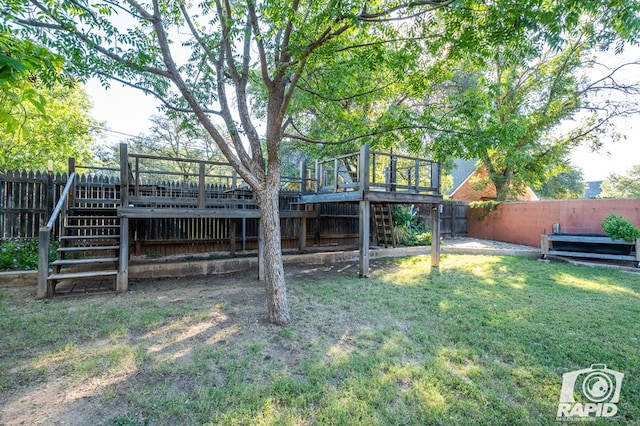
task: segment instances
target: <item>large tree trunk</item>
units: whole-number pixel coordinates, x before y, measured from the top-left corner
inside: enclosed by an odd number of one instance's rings
[[[497,195],[496,197],[497,201],[506,201],[510,197],[512,189],[511,186],[511,177],[512,173],[509,169],[505,169],[502,173],[499,178],[493,180],[496,190]]]
[[[499,201],[506,201],[508,197],[509,193],[509,189],[507,185],[502,182],[495,183],[494,181],[494,183],[496,190],[496,200]]]
[[[265,270],[265,283],[268,318],[269,322],[278,325],[285,325],[291,322],[291,316],[286,294],[285,278],[281,252],[281,233],[279,211],[279,188],[268,184],[265,188],[257,193],[258,203],[260,208],[263,234],[263,247]]]

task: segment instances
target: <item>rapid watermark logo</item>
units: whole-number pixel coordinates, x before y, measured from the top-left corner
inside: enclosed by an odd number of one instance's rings
[[[612,417],[616,415],[618,410],[617,406],[620,396],[623,373],[609,369],[603,364],[594,364],[589,368],[564,373],[557,414],[557,420],[587,420],[599,417]],[[575,395],[578,395],[577,401]]]

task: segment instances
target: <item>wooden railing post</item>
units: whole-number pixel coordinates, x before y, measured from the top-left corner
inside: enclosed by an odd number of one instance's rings
[[[304,158],[300,163],[299,167],[300,181],[300,193],[302,194],[307,192],[307,168],[306,161]]]
[[[76,189],[75,178],[73,182],[68,197],[68,206],[71,207],[75,207],[75,199]],[[68,161],[68,165],[69,169],[68,174],[68,179],[76,170],[75,158],[70,157]]]
[[[334,160],[334,192],[338,192],[339,187],[338,178],[338,169],[339,165],[338,160],[336,157]]]
[[[369,190],[370,176],[369,170],[370,162],[370,149],[368,144],[364,144],[361,148],[359,156],[359,171],[358,169],[359,174],[358,179],[359,177],[360,189],[361,191],[365,191]]]
[[[391,191],[395,191],[396,190],[397,178],[397,157],[391,153],[390,162],[390,177]]]
[[[420,165],[420,161],[417,157],[415,160],[415,178],[414,176],[415,182],[415,193],[419,193],[419,189],[420,171],[419,173]]]
[[[128,161],[128,145],[125,143],[121,143],[120,146],[120,195],[121,207],[128,207],[128,188],[129,184]]]
[[[315,162],[315,168],[316,188],[316,194],[320,189],[323,185],[322,172],[322,168],[320,163],[318,159]]]
[[[436,161],[438,162],[432,162],[431,165],[432,165],[431,170],[431,185],[433,189],[434,187],[439,195],[441,192],[440,184],[441,176],[441,165],[440,161]]]
[[[199,190],[198,205],[201,209],[205,208],[205,163],[201,162],[199,164]]]
[[[140,195],[139,191],[140,185],[140,160],[137,156],[135,159],[135,163],[134,184],[134,192],[135,196],[139,196]],[[129,163],[127,160],[127,167]]]

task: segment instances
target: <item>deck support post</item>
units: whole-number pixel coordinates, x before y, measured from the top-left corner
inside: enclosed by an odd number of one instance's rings
[[[242,231],[241,229],[242,237],[242,250],[243,252],[246,251],[246,218],[244,217],[240,220],[242,220]]]
[[[128,292],[128,270],[129,248],[129,217],[120,216],[120,235],[118,272],[116,278],[116,291],[120,293]],[[129,175],[128,152],[128,145],[125,143],[120,143],[120,207],[129,207]]]
[[[265,281],[265,272],[264,251],[264,229],[263,224],[261,219],[259,219],[258,234],[258,281]]]
[[[432,207],[433,208],[432,215],[432,232],[431,255],[431,264],[432,268],[438,268],[440,260],[440,220],[442,204],[433,204]]]
[[[359,278],[367,278],[369,270],[369,251],[370,229],[370,201],[364,200],[359,202]]]
[[[120,217],[120,241],[118,271],[116,278],[116,291],[119,293],[126,293],[128,290],[128,269],[129,247],[129,219],[126,217]]]

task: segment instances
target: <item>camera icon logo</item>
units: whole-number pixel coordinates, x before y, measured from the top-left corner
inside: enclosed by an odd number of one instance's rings
[[[583,419],[589,417],[613,417],[617,412],[617,404],[620,398],[621,387],[624,374],[607,368],[605,364],[594,364],[589,368],[564,373],[558,407],[557,418],[563,420],[576,419]]]

